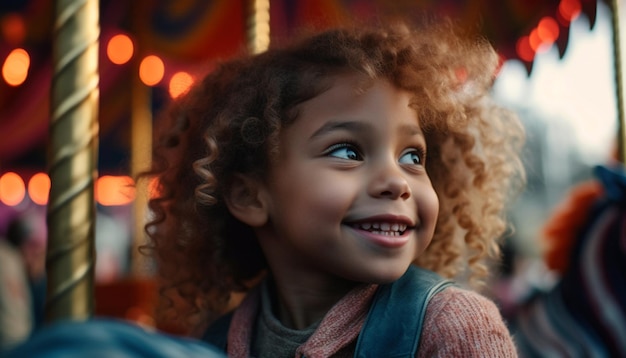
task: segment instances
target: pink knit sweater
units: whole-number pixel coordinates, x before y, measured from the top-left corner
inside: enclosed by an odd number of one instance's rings
[[[427,308],[417,357],[517,357],[516,350],[508,330],[495,304],[486,298],[474,292],[454,287],[449,287],[432,298]],[[335,305],[327,314],[310,338],[297,349],[295,356],[311,358],[334,357],[344,356],[354,352],[346,352],[347,345],[353,348],[366,316],[377,285],[365,285],[355,289]],[[228,357],[249,358],[253,329],[260,305],[260,295],[258,291],[253,291],[235,312],[228,335]]]

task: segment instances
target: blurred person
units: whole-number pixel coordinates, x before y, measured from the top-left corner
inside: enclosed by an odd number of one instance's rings
[[[0,238],[0,352],[16,345],[27,339],[33,330],[34,320],[32,307],[32,297],[27,266],[22,252],[22,248],[27,239],[18,217],[11,221],[5,237]]]
[[[127,274],[129,264],[132,238],[130,234],[129,221],[130,214],[127,208],[105,207],[99,207],[96,220],[96,238],[95,242],[96,246],[97,258],[95,266],[95,278],[97,283],[103,283],[112,282],[121,278]]]
[[[44,321],[46,293],[46,257],[47,229],[45,211],[39,211],[31,210],[24,214],[9,227],[9,233],[12,235],[22,235],[25,239],[21,248],[21,252],[26,265],[29,281],[29,285],[33,301],[32,302],[33,317],[36,330]]]

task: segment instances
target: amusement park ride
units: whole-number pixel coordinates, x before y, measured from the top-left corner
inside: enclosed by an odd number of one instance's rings
[[[114,46],[109,61],[123,63],[133,57],[133,45],[142,46],[141,39],[151,36],[146,34],[119,35],[101,32],[101,3],[97,0],[56,0],[54,7],[54,25],[52,43],[52,80],[50,89],[47,175],[50,181],[49,195],[46,200],[48,229],[47,266],[48,286],[46,312],[47,320],[85,320],[97,314],[130,315],[141,321],[142,310],[133,313],[128,309],[139,307],[150,315],[154,297],[142,293],[149,292],[156,294],[154,283],[142,271],[146,264],[140,254],[132,255],[131,279],[113,286],[95,288],[94,284],[96,196],[95,182],[98,178],[99,110],[100,84],[107,80],[99,69],[100,50],[107,46]],[[228,24],[230,33],[207,27],[203,29],[222,41],[241,35],[252,53],[264,51],[276,35],[288,36],[295,22],[283,13],[306,14],[308,21],[326,26],[339,22],[347,15],[338,9],[352,2],[354,13],[362,16],[378,11],[392,11],[383,1],[301,1],[300,8],[288,1],[242,0],[238,1],[206,1],[218,13],[227,14],[239,11],[242,17]],[[514,38],[500,30],[498,23],[509,19],[489,20],[485,14],[481,29],[493,41],[504,59],[516,58],[524,63],[530,76],[535,52],[543,45],[556,44],[562,56],[567,46],[569,22],[582,11],[588,15],[593,26],[596,0],[576,0],[546,1],[534,8],[523,1],[486,1],[474,1],[485,8],[492,7],[491,14],[506,7],[519,19]],[[130,108],[130,177],[148,168],[151,161],[149,151],[153,120],[149,88],[159,82],[162,78],[150,79],[147,74],[168,72],[158,57],[145,56],[143,62],[136,61],[136,76],[132,77]],[[618,13],[618,0],[606,1],[613,11],[614,54],[619,124],[619,158],[622,163],[626,155],[624,140],[624,111]],[[143,220],[147,214],[148,183],[137,182],[133,203],[135,222],[133,250],[134,254],[144,237]],[[450,5],[455,1],[440,1],[438,9],[460,14],[463,21],[468,23],[481,17],[479,6]],[[171,74],[170,94],[174,97],[184,91],[194,78],[183,71],[177,79]],[[405,0],[395,2],[400,12],[412,5],[419,9],[435,6],[435,1]],[[122,290],[126,295],[117,299],[107,299],[109,305],[96,303],[98,295],[117,296]],[[224,55],[233,54],[239,44],[223,46]],[[144,1],[137,1],[138,8],[147,7]],[[125,57],[123,50],[129,48],[131,52]],[[109,41],[101,47],[103,36]],[[0,130],[10,127],[0,123]],[[141,53],[141,48],[135,48],[135,53]],[[332,16],[324,18],[322,12]],[[223,25],[225,19],[216,22]]]

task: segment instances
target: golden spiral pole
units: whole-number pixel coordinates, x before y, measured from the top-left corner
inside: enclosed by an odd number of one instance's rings
[[[46,320],[50,322],[65,319],[86,319],[92,316],[94,307],[95,217],[94,183],[97,175],[99,77],[98,72],[99,6],[98,0],[56,0],[55,5],[55,17],[53,47],[53,75],[51,93],[50,143],[49,154],[49,171],[51,186],[47,217],[49,238],[46,259],[47,278],[48,282],[46,308]]]
[[[270,0],[248,0],[248,14],[246,23],[247,29],[247,42],[250,53],[255,54],[260,53],[268,49],[270,41]]]
[[[617,110],[618,122],[618,158],[621,163],[625,163],[626,157],[626,127],[624,109],[624,98],[622,65],[620,31],[619,22],[619,0],[611,0],[611,20],[613,36],[613,56],[615,76]]]
[[[149,239],[146,233],[145,228],[150,213],[148,209],[149,194],[148,190],[149,184],[146,178],[137,181],[138,175],[151,169],[152,163],[152,147],[153,127],[152,98],[151,88],[142,82],[139,74],[141,62],[146,53],[141,40],[135,42],[135,52],[132,64],[134,74],[130,80],[131,90],[131,112],[130,135],[131,163],[131,176],[136,179],[135,188],[135,197],[132,208],[133,221],[130,266],[131,276],[135,278],[145,278],[153,275],[152,262],[139,250],[142,246],[146,245]],[[136,20],[145,15],[139,2],[128,2],[128,10],[132,19],[131,24],[131,31],[137,34],[141,32]]]
[[[137,75],[132,79],[131,110],[131,168],[132,176],[136,179],[138,174],[150,169],[152,159],[151,155],[152,137],[153,130],[152,125],[152,115],[150,106],[151,100],[150,89],[142,83]],[[148,199],[148,185],[146,180],[139,180],[136,184],[136,194],[133,206],[134,223],[133,230],[133,236],[131,260],[131,271],[133,276],[138,277],[146,276],[150,275],[148,263],[145,256],[140,251],[140,247],[146,243],[147,237],[144,228],[146,223]],[[136,66],[137,74],[139,66]]]

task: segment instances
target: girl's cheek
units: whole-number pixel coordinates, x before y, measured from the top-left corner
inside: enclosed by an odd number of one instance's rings
[[[315,216],[331,221],[342,220],[354,202],[352,191],[341,185],[330,186],[323,188],[317,188],[320,190],[311,191],[309,195],[309,207]]]
[[[423,193],[423,197],[421,201],[421,205],[418,206],[419,213],[424,223],[427,223],[426,227],[434,233],[435,226],[438,218],[439,212],[439,199],[434,189],[432,189]]]
[[[344,191],[336,189],[326,190],[322,192],[319,192],[315,199],[311,201],[315,203],[317,209],[325,211],[329,213],[329,214],[338,211],[345,211],[350,205],[351,201],[348,197],[348,191]]]

